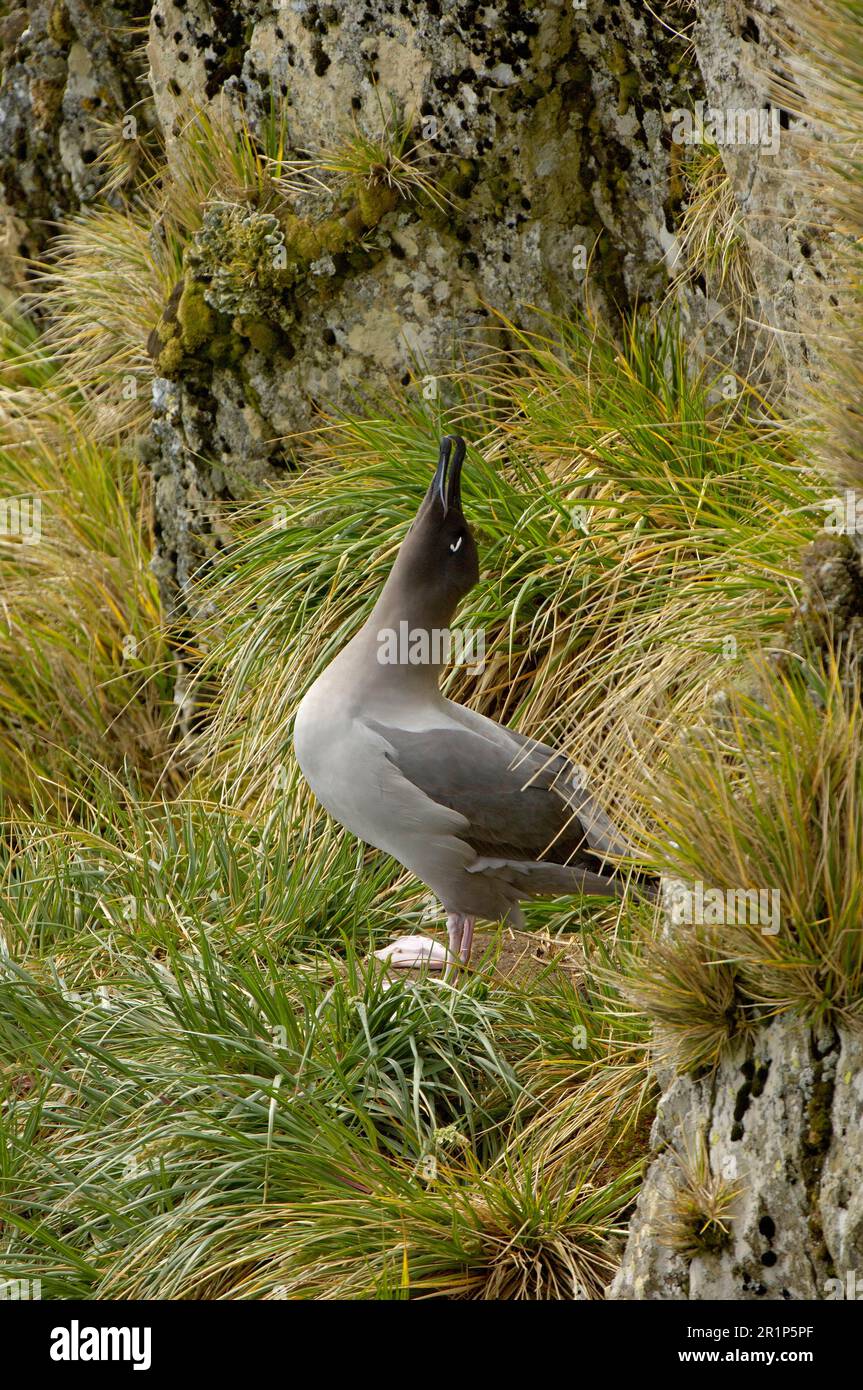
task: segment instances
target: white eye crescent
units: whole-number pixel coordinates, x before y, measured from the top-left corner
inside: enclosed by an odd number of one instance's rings
[[[449,546],[451,553],[455,554],[460,548],[462,544],[464,538],[461,534],[454,543]]]

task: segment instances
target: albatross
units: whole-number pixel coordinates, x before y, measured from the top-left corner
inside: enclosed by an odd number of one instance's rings
[[[581,771],[564,754],[446,698],[439,689],[445,641],[458,605],[479,580],[478,548],[462,509],[461,477],[466,445],[458,435],[443,438],[434,476],[368,619],[306,692],[294,719],[294,746],[299,765],[316,798],[337,822],[368,844],[392,856],[433,891],[446,913],[449,963],[457,970],[469,964],[477,919],[523,926],[522,900],[573,893],[618,897],[626,885],[619,861],[634,851],[592,794]],[[428,937],[403,937],[380,955],[396,964],[440,963],[443,949]],[[408,633],[411,642],[393,643],[393,635]]]

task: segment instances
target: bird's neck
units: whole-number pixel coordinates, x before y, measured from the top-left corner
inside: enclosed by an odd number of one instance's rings
[[[443,669],[449,663],[451,650],[450,635],[454,605],[441,602],[437,605],[406,598],[404,591],[386,584],[359,636],[382,675],[392,674],[393,679],[418,688],[437,689]]]

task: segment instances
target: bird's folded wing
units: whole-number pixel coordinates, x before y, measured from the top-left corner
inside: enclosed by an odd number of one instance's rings
[[[387,755],[404,778],[423,791],[432,801],[458,812],[467,822],[467,830],[458,833],[481,856],[527,861],[546,861],[598,869],[605,854],[630,854],[630,848],[588,793],[566,783],[567,760],[542,745],[534,744],[493,724],[491,738],[480,730],[450,725],[419,731],[401,729],[388,724],[367,721],[387,743]]]
[[[538,741],[508,728],[507,735],[519,744],[521,750],[516,758],[515,769],[520,770],[529,765],[532,773],[549,778],[549,783],[575,813],[584,830],[588,845],[596,852],[622,858],[630,856],[634,853],[633,847],[590,791],[584,770],[575,766],[565,755]]]

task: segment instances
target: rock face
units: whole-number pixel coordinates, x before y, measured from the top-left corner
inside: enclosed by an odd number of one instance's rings
[[[817,371],[816,346],[831,305],[824,288],[831,275],[831,238],[825,229],[823,211],[816,203],[812,176],[814,149],[801,135],[808,129],[805,114],[811,107],[797,77],[790,73],[779,34],[787,34],[787,6],[770,0],[699,0],[693,34],[697,58],[707,95],[706,117],[716,110],[729,129],[722,150],[723,162],[741,209],[749,265],[757,290],[755,316],[760,330],[752,334],[753,362],[765,361],[768,381],[796,383]],[[736,141],[752,112],[759,117],[758,139]]]
[[[804,336],[823,269],[817,215],[801,231],[800,149],[784,139],[721,146],[739,204],[766,331],[758,342],[698,278],[680,277],[679,211],[686,196],[685,151],[673,136],[680,114],[706,100],[723,109],[760,110],[767,104],[765,58],[779,74],[782,58],[769,30],[774,0],[760,0],[755,20],[738,0],[667,0],[660,15],[636,1],[561,0],[549,5],[368,1],[358,6],[321,5],[312,0],[36,0],[9,12],[1,24],[0,156],[7,286],[21,279],[11,253],[39,254],[57,220],[104,197],[118,204],[97,157],[109,135],[132,116],[139,134],[164,144],[168,183],[179,174],[183,131],[194,114],[260,140],[277,111],[291,152],[314,156],[356,135],[408,132],[411,158],[440,197],[383,182],[338,197],[333,187],[264,207],[252,194],[210,199],[182,254],[182,277],[153,338],[156,374],[176,387],[167,417],[164,386],[155,391],[156,426],[147,449],[159,479],[156,495],[157,566],[167,604],[185,616],[186,579],[218,543],[217,503],[240,498],[297,461],[300,436],[328,409],[420,380],[428,399],[447,398],[446,375],[460,355],[509,343],[496,312],[530,324],[534,310],[555,312],[585,303],[605,318],[675,295],[693,343],[735,369],[763,355],[769,377],[808,362]]]
[[[168,182],[181,173],[183,131],[195,114],[235,132],[245,128],[262,144],[277,111],[290,152],[314,157],[356,135],[409,132],[410,156],[439,197],[384,183],[338,196],[334,187],[264,205],[250,193],[220,199],[217,187],[182,253],[182,277],[153,337],[156,374],[176,386],[169,418],[164,414],[165,387],[156,388],[156,427],[147,447],[156,472],[157,565],[167,605],[185,618],[187,579],[218,543],[217,504],[243,497],[302,456],[301,435],[328,409],[420,380],[428,399],[447,399],[446,375],[459,356],[509,344],[499,313],[530,325],[535,310],[557,312],[584,303],[605,318],[674,295],[694,345],[740,369],[763,356],[768,379],[807,360],[800,328],[810,285],[821,275],[819,237],[793,230],[790,200],[800,199],[793,148],[747,143],[721,147],[737,197],[767,330],[758,341],[698,277],[681,277],[680,212],[686,196],[685,149],[673,138],[680,113],[703,101],[743,109],[765,106],[765,78],[754,78],[751,59],[777,47],[736,0],[701,0],[695,19],[689,0],[667,0],[660,16],[634,0],[599,6],[592,0],[563,0],[551,5],[426,4],[371,0],[359,6],[320,5],[313,0],[130,0],[39,0],[3,20],[0,96],[0,167],[8,251],[41,252],[53,223],[107,195],[97,153],[110,133],[132,115],[139,131],[164,143]]]
[[[655,1157],[640,1195],[623,1262],[608,1294],[613,1299],[816,1299],[842,1297],[850,1274],[863,1268],[863,1198],[859,1180],[863,1159],[863,1041],[841,1030],[816,1033],[789,1018],[777,1018],[725,1059],[714,1074],[698,1081],[686,1076],[668,1078],[651,1137]],[[664,1237],[677,1191],[686,1185],[687,1156],[702,1144],[714,1181],[726,1184],[730,1197],[727,1240],[706,1241],[703,1253],[682,1252]]]
[[[219,5],[202,0],[156,0],[148,49],[156,114],[171,154],[189,102],[259,131],[274,100],[285,103],[290,145],[313,153],[334,146],[356,128],[373,137],[390,117],[414,123],[420,164],[443,196],[437,201],[383,188],[344,213],[325,197],[301,201],[300,228],[278,209],[212,208],[186,256],[186,286],[196,285],[216,317],[203,331],[220,342],[212,370],[201,372],[200,327],[163,345],[157,368],[178,381],[180,396],[176,415],[183,448],[171,442],[157,511],[164,554],[177,554],[176,573],[194,568],[211,540],[197,526],[194,549],[186,555],[179,522],[186,507],[185,480],[194,474],[196,498],[236,497],[294,460],[293,438],[316,422],[318,408],[390,389],[419,375],[428,396],[446,398],[445,373],[461,353],[506,343],[487,306],[524,320],[527,305],[553,311],[588,297],[601,310],[658,298],[668,286],[666,267],[675,192],[668,138],[670,115],[698,80],[681,41],[629,0],[598,15],[576,6],[394,4],[386,0],[350,7],[297,3]],[[245,255],[255,262],[254,286],[229,268]],[[274,246],[284,248],[283,263],[275,277],[264,270]]]
[[[59,219],[99,196],[103,180],[96,169],[98,125],[140,107],[144,69],[139,53],[141,24],[150,6],[143,0],[33,0],[25,6],[10,6],[0,21],[0,60],[3,66],[0,87],[0,194],[4,223],[0,275],[7,286],[20,282],[20,268],[13,258],[40,254]]]

